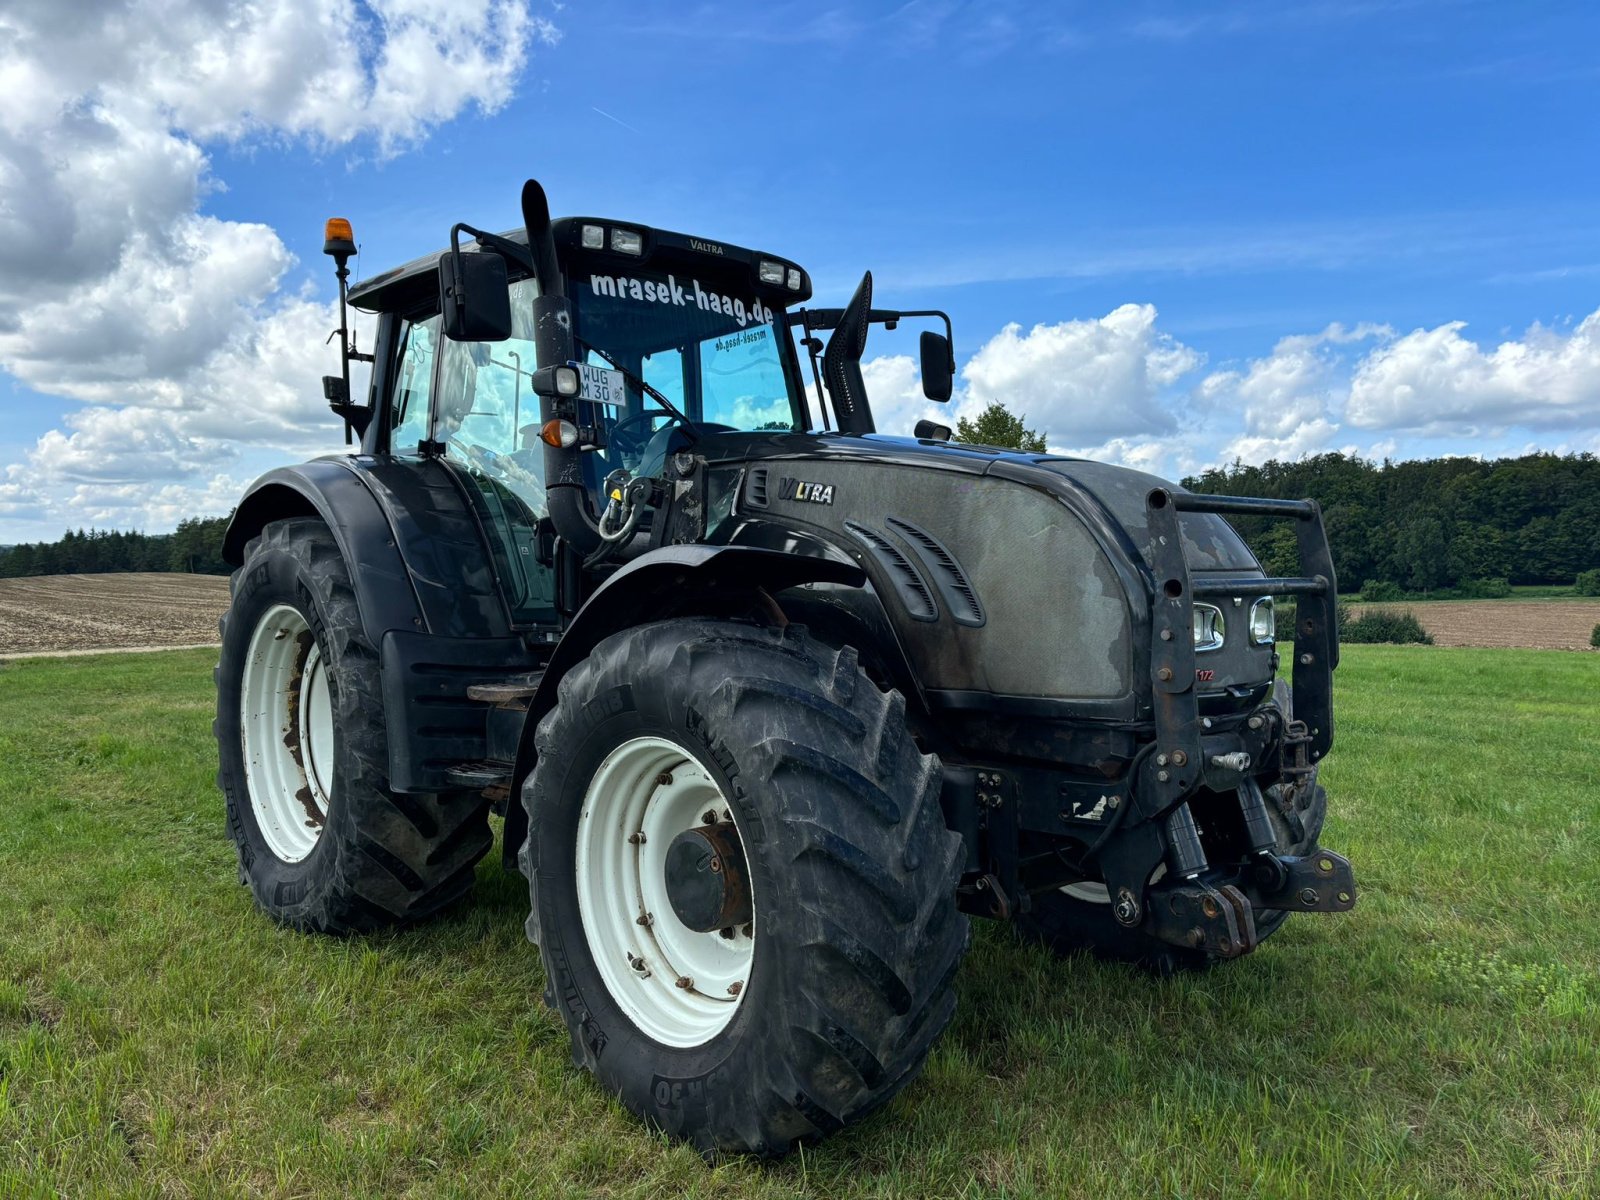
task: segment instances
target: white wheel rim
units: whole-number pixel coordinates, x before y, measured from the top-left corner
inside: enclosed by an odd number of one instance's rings
[[[280,604],[268,609],[255,626],[246,654],[241,685],[241,736],[247,788],[257,825],[270,851],[283,862],[298,862],[308,856],[322,834],[333,786],[334,721],[325,665],[306,618],[292,605]]]
[[[576,890],[583,929],[594,961],[611,996],[642,1033],[667,1046],[687,1048],[705,1044],[728,1026],[748,991],[754,956],[754,926],[704,934],[686,927],[675,914],[664,884],[667,847],[679,833],[705,824],[705,813],[714,812],[719,821],[737,820],[720,789],[699,762],[670,739],[643,736],[618,745],[598,768],[586,791],[576,837]]]

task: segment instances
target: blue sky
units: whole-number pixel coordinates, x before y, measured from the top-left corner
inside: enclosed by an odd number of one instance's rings
[[[336,445],[315,381],[336,362],[320,345],[333,279],[320,252],[321,221],[336,212],[354,221],[368,273],[440,246],[452,221],[512,227],[522,179],[539,176],[558,212],[616,215],[778,251],[809,265],[822,302],[841,303],[866,267],[884,305],[948,308],[955,320],[961,391],[948,409],[917,401],[909,335],[875,337],[869,381],[883,426],[901,432],[923,411],[956,415],[998,397],[1047,433],[1052,446],[1178,474],[1217,462],[1343,449],[1380,457],[1600,450],[1600,65],[1600,8],[1589,4],[1369,3],[1182,4],[528,5],[516,0],[465,0],[421,18],[402,0],[359,6],[286,0],[270,27],[243,9],[218,22],[200,0],[166,5],[152,34],[142,0],[118,6],[127,24],[67,34],[36,0],[0,20],[0,81],[31,84],[0,103],[0,473],[0,542],[55,536],[69,524],[163,529],[191,511],[225,511],[254,472]],[[54,161],[26,155],[28,144],[54,145]]]

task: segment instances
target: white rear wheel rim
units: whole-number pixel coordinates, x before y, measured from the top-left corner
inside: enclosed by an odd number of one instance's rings
[[[664,737],[630,739],[611,752],[596,771],[586,791],[576,834],[576,890],[584,936],[606,988],[624,1013],[643,1033],[665,1045],[687,1048],[705,1044],[728,1026],[747,993],[754,956],[754,925],[704,934],[686,927],[676,916],[665,888],[665,855],[676,834],[705,824],[706,813],[715,813],[718,821],[737,820],[716,782],[686,750]]]
[[[326,666],[304,615],[290,604],[277,604],[263,614],[252,633],[245,658],[241,684],[241,736],[247,788],[256,822],[268,849],[280,860],[291,863],[302,861],[316,845],[324,827],[333,787],[334,723]]]

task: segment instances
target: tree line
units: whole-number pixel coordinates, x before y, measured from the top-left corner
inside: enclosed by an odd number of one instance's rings
[[[1369,583],[1418,592],[1458,588],[1469,594],[1494,595],[1498,584],[1571,584],[1582,573],[1600,569],[1600,461],[1594,454],[1564,455],[1541,453],[1487,461],[1459,458],[1375,463],[1353,456],[1330,452],[1293,461],[1214,468],[1182,482],[1192,490],[1217,494],[1316,499],[1321,505],[1342,590],[1368,589]],[[1270,574],[1298,574],[1294,532],[1287,522],[1251,518],[1234,521]]]
[[[227,575],[232,569],[222,558],[222,542],[229,518],[197,518],[182,520],[173,533],[155,534],[94,529],[70,531],[55,542],[16,545],[0,553],[0,578],[39,575],[120,572],[177,572]]]

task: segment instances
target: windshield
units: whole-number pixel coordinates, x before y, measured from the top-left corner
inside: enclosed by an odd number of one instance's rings
[[[627,422],[643,433],[665,422],[650,415],[664,408],[649,392],[652,388],[694,423],[698,432],[775,430],[790,431],[803,428],[803,410],[783,356],[783,314],[764,303],[747,283],[693,273],[640,271],[624,274],[579,273],[570,283],[578,353],[585,363],[621,373],[625,404],[593,404],[595,423],[610,427]]]

